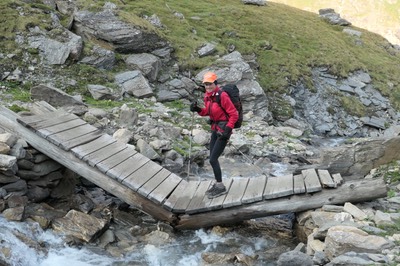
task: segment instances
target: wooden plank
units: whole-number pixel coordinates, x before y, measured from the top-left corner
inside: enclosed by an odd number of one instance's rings
[[[171,175],[171,172],[168,170],[164,168],[162,169],[142,186],[138,189],[139,194],[146,197],[156,188],[170,175]]]
[[[76,148],[71,149],[72,154],[74,154],[77,158],[81,159],[85,156],[100,149],[113,143],[117,141],[109,135],[105,134],[100,137],[96,139],[95,140],[80,146],[74,147]]]
[[[81,136],[94,132],[99,130],[95,127],[89,124],[84,124],[84,125],[74,128],[67,130],[48,136],[47,139],[48,140],[52,143],[58,146],[70,140],[72,140]]]
[[[320,182],[322,186],[323,187],[334,188],[336,186],[328,170],[317,169],[319,170],[317,170]]]
[[[134,172],[133,172],[128,176],[122,180],[122,183],[126,185],[132,189],[136,191],[137,190],[144,184],[160,171],[164,168],[160,165],[150,160],[148,162],[144,164],[144,165]]]
[[[263,197],[263,194],[267,180],[267,176],[261,176],[257,177],[249,178],[249,182],[248,182],[246,190],[242,198],[242,203],[250,203],[258,201],[261,201]]]
[[[66,151],[68,151],[73,148],[77,146],[85,144],[98,138],[103,134],[101,131],[94,127],[93,126],[93,131],[90,132],[84,135],[71,139],[67,141],[64,141],[60,139],[57,139],[57,137],[53,135],[48,137],[48,140],[61,148]]]
[[[34,115],[28,116],[24,116],[16,119],[17,122],[26,127],[30,129],[29,124],[34,123],[41,121],[48,120],[49,116],[48,112],[47,114]],[[65,114],[65,111],[63,110],[58,110],[50,113],[52,117],[57,117],[63,114]]]
[[[227,208],[240,205],[243,204],[241,200],[246,190],[248,182],[249,182],[249,178],[234,178],[229,190],[228,194],[227,194],[223,203],[223,208]]]
[[[45,138],[50,135],[64,131],[70,129],[87,124],[84,120],[79,119],[75,119],[66,122],[48,127],[40,129],[37,132],[38,135],[44,138]]]
[[[104,160],[96,164],[96,166],[101,172],[105,173],[110,169],[114,167],[129,158],[138,153],[131,145],[126,145],[126,149],[124,149]]]
[[[200,183],[199,181],[190,181],[183,191],[182,192],[180,196],[176,202],[172,210],[175,213],[184,213],[186,210],[188,206]]]
[[[212,181],[210,180],[206,180],[208,181],[201,181],[190,202],[186,210],[186,213],[190,214],[198,212],[205,209],[207,196],[205,193],[208,189],[209,188]]]
[[[228,194],[226,194],[219,197],[211,199],[208,199],[209,201],[207,208],[207,210],[211,211],[212,210],[221,209],[223,206],[223,202],[224,202],[227,195]],[[228,178],[230,179],[223,180],[225,186],[229,194],[229,190],[233,180],[232,178]]]
[[[65,113],[55,116],[54,117],[52,113],[46,114],[47,118],[47,119],[35,122],[29,123],[26,127],[34,130],[37,131],[40,129],[57,125],[73,120],[80,119],[79,117],[73,114],[67,113]]]
[[[307,170],[302,170],[302,174],[304,178],[305,188],[306,186],[306,192],[309,193],[320,191],[322,190],[321,184],[320,184],[318,176],[315,170],[316,169],[305,169]]]
[[[187,180],[182,179],[178,185],[173,191],[171,194],[166,200],[163,205],[164,208],[170,211],[172,211],[174,207],[177,203],[180,200],[187,190],[188,185],[189,187],[189,182],[185,181]],[[183,212],[186,208],[188,206],[185,206],[182,211]]]
[[[43,101],[37,101],[33,102],[31,106],[29,108],[31,113],[35,114],[36,115],[45,114],[49,114],[52,112],[58,111],[57,110],[57,109],[45,101],[41,100]]]
[[[293,192],[294,194],[298,194],[305,193],[306,191],[305,185],[304,182],[304,178],[302,174],[298,174],[293,176],[293,184],[294,182],[293,188]]]
[[[335,184],[335,187],[340,186],[343,182],[343,178],[342,178],[340,173],[336,173],[338,174],[333,174],[332,177]]]
[[[266,186],[263,196],[264,199],[270,199],[287,196],[293,194],[293,175],[292,174],[278,177],[269,177]]]
[[[176,188],[179,184],[183,182],[183,179],[173,173],[170,175],[157,187],[148,195],[148,198],[154,202],[159,203],[161,204]]]
[[[117,180],[121,181],[148,162],[150,159],[143,155],[139,153],[137,153],[130,157],[128,158],[113,168],[110,169],[105,173],[109,176]]]
[[[113,156],[115,154],[127,148],[127,145],[123,143],[117,141],[92,153],[88,155],[83,157],[82,159],[89,164],[89,165],[94,167],[96,165],[102,161]]]

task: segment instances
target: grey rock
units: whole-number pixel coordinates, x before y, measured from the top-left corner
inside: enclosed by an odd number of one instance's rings
[[[75,210],[71,210],[62,218],[55,219],[52,224],[52,228],[57,232],[63,233],[64,235],[68,235],[84,241],[89,243],[97,235],[102,231],[104,231],[108,223],[107,221],[100,219],[94,217],[84,213]]]
[[[134,54],[127,57],[125,61],[128,67],[134,70],[140,70],[146,78],[150,81],[154,81],[156,80],[161,68],[162,64],[160,59],[153,55],[148,53],[143,53],[139,54]]]
[[[153,90],[150,85],[146,78],[140,73],[142,72],[135,70],[137,71],[130,71],[122,73],[116,75],[115,79],[118,85],[122,87],[122,92],[123,94],[127,94],[133,96],[137,98],[144,98],[149,97],[154,95]]]
[[[87,55],[80,60],[80,63],[91,65],[100,69],[110,70],[114,67],[116,59],[115,58],[115,54],[113,51],[97,46],[95,46],[92,50],[90,55]]]
[[[267,0],[242,0],[243,5],[244,4],[255,5],[259,6],[263,6],[267,5]]]
[[[88,89],[93,98],[97,100],[113,100],[117,98],[112,89],[102,85],[97,85],[89,84],[88,87]]]
[[[104,11],[97,13],[86,11],[79,11],[74,13],[74,27],[79,35],[94,38],[112,45],[115,49],[116,52],[123,53],[139,53],[148,52],[168,46],[168,43],[155,33],[143,31],[137,26],[123,22],[116,17],[112,10],[104,10]]]
[[[62,32],[57,34],[57,39],[53,39],[49,38],[46,34],[37,28],[31,32],[32,36],[28,37],[28,41],[31,47],[39,50],[40,54],[45,62],[51,65],[57,65],[64,64],[68,59],[77,61],[81,54],[83,47],[83,43],[81,37],[65,29],[59,28]]]
[[[55,107],[74,105],[86,105],[81,101],[79,101],[75,98],[69,95],[61,90],[47,85],[41,84],[42,85],[35,86],[31,88],[31,97],[36,100],[41,101],[41,100],[45,101]]]
[[[306,254],[298,251],[290,251],[284,253],[280,255],[278,260],[277,263],[278,266],[312,266],[313,264],[312,258]]]

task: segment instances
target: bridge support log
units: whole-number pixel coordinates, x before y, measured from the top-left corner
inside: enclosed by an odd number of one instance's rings
[[[383,179],[364,179],[356,181],[350,181],[335,189],[326,189],[320,192],[310,194],[296,195],[289,197],[263,201],[258,203],[253,203],[250,205],[243,205],[238,207],[190,215],[185,214],[181,216],[176,226],[177,229],[195,229],[209,227],[224,224],[234,224],[245,220],[279,214],[294,212],[299,212],[311,209],[315,209],[328,204],[343,204],[347,202],[355,203],[368,201],[387,196],[387,188]]]
[[[174,224],[176,221],[176,215],[145,198],[139,194],[126,187],[119,182],[105,175],[97,169],[90,166],[78,159],[72,154],[65,151],[37,135],[17,122],[18,115],[7,109],[0,106],[0,126],[6,130],[19,136],[26,141],[33,147],[83,177],[129,204],[150,215],[159,220]]]

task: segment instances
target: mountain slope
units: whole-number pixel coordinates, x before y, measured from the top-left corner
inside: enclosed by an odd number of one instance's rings
[[[367,71],[373,79],[374,84],[385,96],[390,97],[395,106],[400,106],[400,75],[398,75],[400,63],[399,51],[395,49],[382,37],[362,29],[355,28],[363,34],[359,39],[344,33],[342,27],[331,25],[319,18],[317,14],[275,3],[270,3],[266,6],[245,5],[236,0],[227,0],[223,2],[216,0],[193,1],[189,2],[181,0],[160,1],[144,0],[140,1],[112,0],[117,7],[119,16],[125,20],[141,23],[142,27],[151,27],[143,18],[155,14],[160,18],[163,28],[153,29],[168,39],[175,48],[175,54],[179,61],[180,70],[195,73],[215,60],[215,56],[210,56],[199,58],[196,52],[199,47],[208,42],[216,42],[219,55],[226,54],[229,46],[233,46],[244,55],[256,55],[259,67],[258,80],[268,94],[283,94],[287,92],[287,86],[302,80],[312,89],[311,68],[319,66],[327,67],[330,73],[344,78],[350,73],[360,69]],[[20,67],[25,67],[22,58],[23,50],[12,45],[17,34],[35,26],[45,29],[49,27],[51,22],[49,8],[38,0],[29,2],[10,0],[4,0],[0,5],[4,15],[1,19],[0,36],[3,36],[0,52],[5,54],[14,53],[19,60]],[[106,1],[77,0],[78,9],[101,10]],[[2,66],[3,71],[11,71],[10,66],[16,67],[16,61]],[[58,13],[62,23],[67,24],[69,17]],[[91,77],[87,76],[85,82],[89,83]]]

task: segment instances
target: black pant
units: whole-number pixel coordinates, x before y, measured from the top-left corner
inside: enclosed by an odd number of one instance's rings
[[[222,182],[222,174],[220,166],[218,159],[223,152],[227,144],[228,140],[220,140],[216,131],[212,131],[210,143],[210,156],[209,161],[213,169],[214,175],[215,178],[217,182]]]

